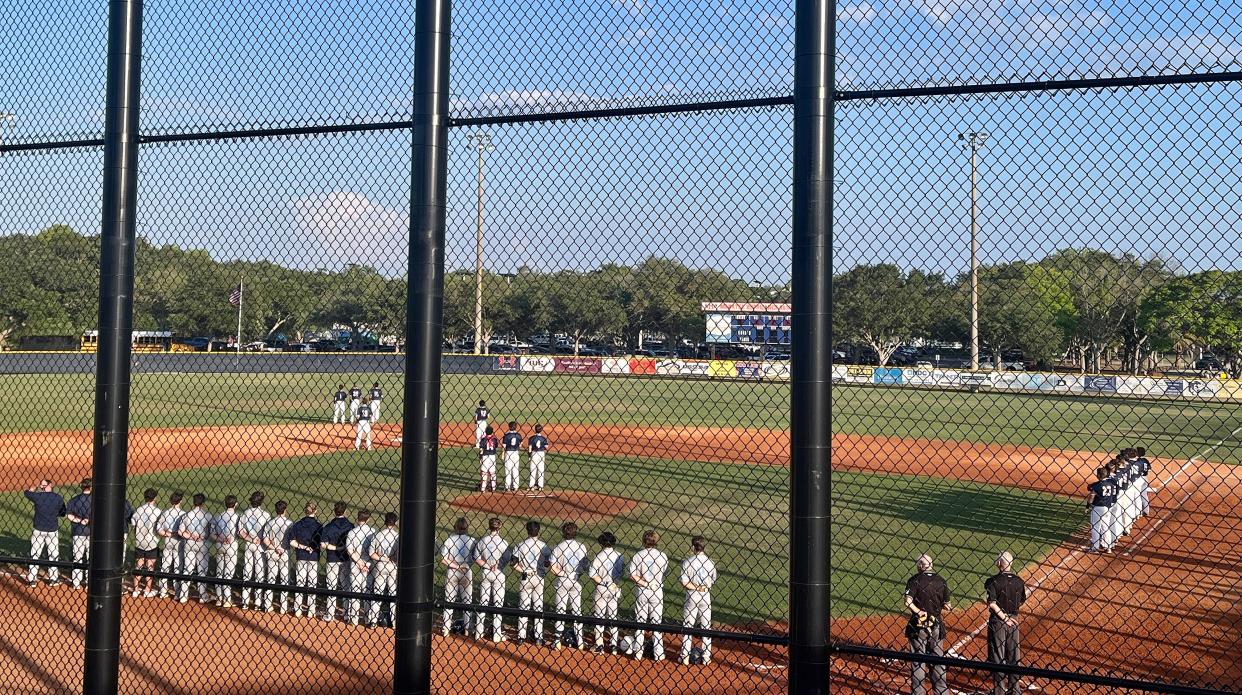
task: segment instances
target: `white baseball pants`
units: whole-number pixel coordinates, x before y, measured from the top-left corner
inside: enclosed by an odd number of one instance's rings
[[[343,401],[334,403],[333,418],[333,423],[343,423],[347,422],[347,403]]]
[[[504,451],[504,462],[506,485],[506,489],[510,491],[514,491],[520,488],[520,451]]]
[[[1108,543],[1109,547],[1113,547],[1121,536],[1124,529],[1124,520],[1121,497],[1109,508],[1109,532]]]
[[[519,582],[519,609],[541,612],[544,608],[544,578],[536,573]],[[535,640],[542,641],[543,637],[544,620],[536,618],[530,619],[533,623],[533,636]],[[528,618],[524,616],[518,618],[518,639],[523,638],[526,634],[528,622]]]
[[[662,588],[658,590],[645,589],[640,587],[636,590],[635,607],[635,621],[641,623],[659,624],[662,620],[663,604],[663,595]],[[662,633],[652,630],[653,658],[658,660],[663,658],[664,652]],[[635,650],[637,655],[642,655],[645,636],[645,630],[637,630],[634,636]]]
[[[90,547],[89,536],[72,536],[72,561],[76,563],[85,563],[89,561],[89,551]],[[80,587],[86,578],[86,570],[74,569],[71,574],[71,584],[75,589]]]
[[[381,401],[376,400],[371,403],[372,418],[372,422],[378,422],[380,417],[381,409]]]
[[[369,565],[364,565],[361,569],[356,564],[351,566],[349,574],[350,582],[350,590],[355,593],[365,593],[367,589],[368,574],[370,569]],[[345,603],[345,619],[353,624],[364,619],[362,600],[358,599],[347,599]]]
[[[267,562],[267,583],[286,585],[289,583],[289,561],[287,553],[271,550],[268,555]],[[289,592],[281,592],[279,607],[280,612],[286,612],[289,604]],[[273,590],[266,590],[264,594],[264,610],[270,610],[273,606]]]
[[[360,404],[360,401],[355,399],[356,400],[351,400],[349,408],[350,416],[350,421],[353,422],[356,420],[356,413],[358,408]]]
[[[555,586],[555,612],[572,615],[581,615],[582,586],[576,579],[568,578],[557,578]],[[565,626],[564,621],[557,621],[554,626],[554,640],[559,642],[563,637]],[[574,623],[572,627],[575,638],[581,647],[584,637],[582,623]]]
[[[1142,477],[1138,480],[1140,500],[1139,508],[1140,514],[1146,516],[1150,510],[1150,504],[1149,500],[1150,492],[1150,484],[1146,477]]]
[[[1110,508],[1106,506],[1091,506],[1089,514],[1090,518],[1091,536],[1091,550],[1098,550],[1107,549],[1109,545],[1108,541],[1111,537],[1109,525],[1109,512]]]
[[[619,614],[619,602],[621,593],[620,586],[612,584],[605,586],[597,586],[594,593],[594,617],[604,619],[617,619]],[[605,628],[597,624],[594,628],[594,645],[601,648],[604,644],[604,639]],[[606,628],[610,638],[610,645],[615,649],[619,643],[619,630],[616,626]]]
[[[479,443],[486,434],[487,421],[476,421],[476,432],[473,444],[475,448],[479,448]]]
[[[489,455],[481,456],[480,461],[480,471],[481,483],[484,490],[495,490],[496,480],[496,455]]]
[[[370,421],[361,421],[357,423],[357,431],[354,445],[356,450],[360,449],[364,439],[367,451],[372,449],[372,430]]]
[[[683,612],[683,626],[688,627],[707,629],[711,628],[711,600],[709,592],[689,591],[686,596]],[[683,659],[688,658],[691,654],[693,639],[691,635],[683,635],[683,639],[680,654]],[[711,637],[702,637],[703,660],[710,659]]]
[[[160,571],[166,573],[180,573],[183,565],[184,546],[182,540],[167,538],[160,556]],[[169,587],[169,579],[159,579],[159,591],[162,596],[168,595]]]
[[[257,543],[248,543],[244,551],[242,576],[244,581],[251,582],[265,582],[267,574],[265,551],[262,545]],[[251,604],[251,594],[252,590],[248,587],[243,587],[241,592],[242,608],[248,608]],[[258,608],[262,602],[260,592],[256,590],[254,605]]]
[[[318,562],[310,560],[297,560],[295,569],[296,575],[295,580],[298,587],[316,588],[318,581]],[[298,593],[294,598],[294,603],[293,607],[295,616],[301,616],[304,608],[309,616],[314,617],[316,602],[315,595],[304,593]]]
[[[472,572],[469,568],[463,569],[450,569],[446,571],[444,596],[447,602],[468,603],[472,602]],[[453,629],[453,609],[446,608],[443,615],[443,624],[446,629]],[[469,613],[463,611],[463,630],[469,630]]]
[[[536,488],[542,489],[544,487],[545,459],[546,452],[539,451],[530,453],[529,470],[529,487]]]
[[[31,548],[30,555],[32,559],[40,559],[40,555],[46,555],[46,559],[52,561],[59,561],[59,546],[58,533],[54,531],[50,532],[33,531],[31,537]],[[50,566],[47,570],[47,577],[49,582],[56,582],[59,578],[58,568]],[[38,575],[38,566],[32,564],[29,568],[28,582],[36,582]]]
[[[502,570],[483,569],[479,590],[479,600],[478,605],[482,607],[493,606],[503,607],[505,595],[505,576]],[[503,617],[499,614],[492,614],[492,640],[497,642],[501,638]],[[475,627],[475,639],[481,639],[483,634],[486,621],[485,613],[481,611],[476,614]]]
[[[183,551],[184,555],[182,573],[194,576],[208,576],[209,560],[208,547],[206,541],[185,540]],[[178,583],[177,594],[178,601],[184,601],[188,600],[191,581],[182,581]],[[198,582],[198,596],[201,601],[207,601],[208,588],[206,583]]]
[[[373,593],[388,596],[394,596],[396,589],[397,569],[395,563],[388,561],[381,561],[373,564],[374,585]],[[371,601],[368,623],[373,626],[378,624],[382,602],[378,601]],[[395,611],[390,610],[395,625]]]
[[[326,565],[325,588],[331,590],[340,588],[344,589],[350,585],[348,573],[350,563],[330,561]],[[325,600],[325,616],[329,619],[334,619],[336,614],[337,600],[336,596],[328,596]]]
[[[217,545],[216,556],[216,578],[234,580],[236,573],[236,568],[238,560],[238,544],[236,540],[232,542]],[[216,598],[219,603],[231,606],[233,599],[233,587],[224,584],[216,585]]]

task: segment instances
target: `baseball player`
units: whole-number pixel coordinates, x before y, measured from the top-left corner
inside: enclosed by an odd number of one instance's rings
[[[552,551],[548,561],[549,572],[556,578],[554,583],[555,599],[555,612],[572,615],[581,615],[582,588],[580,578],[588,569],[588,552],[585,546],[575,539],[579,529],[574,522],[566,522],[561,528],[563,539]],[[565,626],[564,620],[558,620],[554,626],[554,634],[551,648],[557,650],[561,649]],[[572,627],[575,645],[579,650],[584,648],[584,637],[582,623],[574,623]]]
[[[550,549],[539,537],[541,530],[539,522],[531,520],[526,523],[527,538],[517,545],[512,554],[512,564],[519,574],[519,609],[540,612],[544,609],[544,580],[550,556]],[[534,619],[533,632],[528,638],[532,643],[542,643],[544,620]],[[519,641],[527,636],[528,618],[523,616],[518,618],[517,637]]]
[[[353,525],[346,516],[348,507],[345,502],[341,501],[334,504],[333,510],[334,518],[323,526],[321,537],[322,546],[325,551],[326,567],[325,588],[331,590],[339,589],[346,590],[349,586],[349,558],[346,553],[346,536],[353,529]],[[337,599],[333,595],[325,598],[325,608],[323,620],[332,621],[336,615]]]
[[[1109,478],[1113,481],[1117,491],[1117,501],[1110,508],[1109,520],[1111,548],[1124,534],[1124,479],[1120,470],[1120,463],[1114,458],[1108,465]]]
[[[1146,456],[1146,451],[1144,447],[1137,447],[1135,451],[1139,465],[1139,471],[1140,475],[1139,484],[1140,501],[1139,508],[1140,516],[1148,516],[1150,509],[1149,497],[1150,493],[1150,484],[1148,478],[1151,468],[1151,464],[1149,460]]]
[[[480,455],[480,491],[496,491],[496,453],[499,446],[499,440],[494,436],[492,427],[488,425],[485,429],[485,434],[478,444]]]
[[[379,422],[381,404],[383,396],[383,391],[378,382],[374,382],[369,392],[369,396],[371,401],[371,406],[372,422]]]
[[[371,537],[368,551],[372,564],[373,593],[386,596],[394,596],[396,589],[397,569],[396,565],[398,534],[397,528],[398,518],[397,513],[388,512],[384,518],[384,528],[377,532]],[[368,625],[373,628],[378,626],[382,601],[371,601]],[[389,612],[390,620],[395,623],[391,607]]]
[[[446,567],[445,584],[445,602],[471,603],[472,599],[472,574],[471,565],[474,541],[468,534],[468,522],[463,516],[454,523],[454,534],[446,539],[441,548],[441,564]],[[445,636],[457,629],[453,623],[453,609],[445,607],[441,632]],[[465,633],[468,627],[469,614],[463,612],[460,632]]]
[[[285,536],[285,546],[294,553],[295,561],[295,584],[300,587],[315,588],[318,583],[318,571],[322,526],[317,520],[317,505],[308,502],[304,507],[304,516],[290,526]],[[293,612],[296,617],[302,617],[304,610],[309,617],[314,617],[317,600],[314,595],[307,593],[297,593],[293,600]]]
[[[504,459],[504,464],[506,475],[506,490],[511,492],[520,489],[520,456],[523,437],[517,430],[517,423],[512,421],[507,424],[509,428],[503,437]]]
[[[1091,496],[1087,504],[1089,512],[1091,531],[1091,540],[1090,551],[1095,552],[1108,553],[1112,552],[1113,539],[1111,525],[1111,508],[1116,502],[1118,490],[1115,481],[1109,477],[1107,467],[1102,466],[1096,470],[1097,481],[1087,486]]]
[[[635,601],[635,621],[655,625],[662,621],[663,603],[663,582],[668,569],[668,556],[658,549],[660,535],[652,529],[643,534],[643,549],[636,553],[630,563],[630,577],[637,586]],[[664,646],[661,632],[652,629],[652,658],[658,661],[664,659]],[[634,635],[635,660],[642,660],[645,630],[639,628]]]
[[[375,530],[370,525],[371,511],[362,508],[356,515],[356,524],[345,536],[345,552],[351,562],[349,570],[350,590],[355,593],[366,593],[367,583],[371,568],[371,561],[367,550]],[[357,626],[363,618],[361,601],[357,599],[347,599],[345,603],[344,619],[351,625]]]
[[[350,404],[350,421],[352,422],[356,421],[356,413],[361,403],[363,392],[361,388],[356,384],[349,390]]]
[[[238,500],[234,494],[225,497],[225,510],[214,518],[211,538],[216,545],[216,578],[231,580],[235,578],[238,554],[239,516],[236,511]],[[224,584],[217,584],[216,589],[216,604],[221,607],[233,607],[232,587]]]
[[[1130,453],[1129,449],[1123,449],[1117,456],[1119,481],[1121,485],[1121,493],[1119,497],[1119,502],[1121,506],[1122,524],[1123,531],[1121,535],[1128,536],[1132,528],[1134,504],[1134,493],[1136,489],[1134,483],[1134,467],[1129,458]]]
[[[272,516],[262,508],[266,495],[260,491],[254,491],[248,499],[250,508],[242,514],[238,526],[238,534],[246,544],[243,561],[243,581],[264,583],[267,578],[266,551],[263,539],[263,532]],[[243,609],[251,608],[252,589],[245,585],[242,589],[241,604]],[[255,591],[253,605],[256,610],[262,607],[261,592]]]
[[[292,522],[287,516],[288,502],[281,500],[274,505],[275,514],[264,527],[262,534],[262,544],[267,550],[267,583],[287,585],[289,581],[289,559],[284,540]],[[273,590],[268,590],[264,592],[263,607],[265,612],[273,612]],[[282,592],[278,609],[281,614],[287,613],[289,601],[289,592]]]
[[[160,557],[160,571],[164,573],[180,573],[182,565],[183,542],[177,533],[181,519],[185,512],[181,508],[181,504],[184,498],[184,493],[177,491],[169,495],[169,508],[163,511],[156,525],[156,532],[158,536],[165,539],[162,553]],[[159,579],[159,598],[167,598],[169,594],[169,580],[163,578]]]
[[[480,400],[479,405],[474,414],[476,426],[476,432],[474,440],[476,448],[480,441],[486,433],[487,423],[490,416],[490,411],[486,406],[485,401]]]
[[[85,563],[89,562],[91,501],[92,480],[88,478],[82,480],[80,486],[81,492],[69,500],[65,508],[65,515],[71,525],[71,539],[72,561],[76,563]],[[76,590],[81,588],[86,575],[86,570],[80,569],[74,569],[71,574],[71,587]]]
[[[363,441],[365,440],[367,450],[372,450],[372,419],[373,415],[371,407],[371,402],[369,397],[365,397],[355,413],[356,425],[355,450],[359,450]]]
[[[338,384],[338,387],[333,396],[333,424],[343,424],[347,422],[348,394],[344,389],[344,384]]]
[[[159,554],[159,535],[155,531],[162,512],[156,504],[157,491],[151,487],[143,491],[144,504],[137,509],[131,519],[135,538],[135,566],[137,570],[154,571]],[[142,596],[149,598],[156,597],[152,577],[135,577],[131,596],[135,598]],[[145,590],[141,587],[145,584]]]
[[[508,543],[499,535],[502,524],[500,518],[490,518],[488,522],[489,533],[476,540],[473,554],[475,564],[481,568],[481,583],[479,589],[479,606],[484,607],[493,606],[504,607],[506,580],[504,570],[510,561]],[[493,613],[492,628],[492,642],[506,641],[502,631],[502,615]],[[475,625],[475,639],[482,639],[486,620],[485,611],[480,611],[476,614]]]
[[[680,581],[686,592],[683,613],[683,626],[707,629],[711,628],[711,598],[710,591],[717,578],[717,571],[713,561],[706,554],[706,542],[702,536],[696,536],[691,539],[690,547],[691,555],[682,561]],[[683,635],[680,657],[681,665],[690,665],[693,642],[692,635]],[[702,637],[702,664],[710,664],[711,646],[711,637]]]
[[[625,560],[622,554],[615,550],[616,538],[614,533],[605,531],[597,539],[601,549],[591,563],[589,575],[595,584],[595,590],[593,600],[595,618],[616,620],[618,616],[621,588],[620,584],[623,579]],[[594,642],[593,653],[600,654],[604,652],[604,627],[597,624],[594,628]],[[612,654],[618,653],[619,631],[616,626],[608,628]]]
[[[534,433],[528,440],[529,462],[529,486],[531,490],[544,490],[545,459],[548,448],[548,440],[543,433],[543,428],[542,424],[535,424]]]
[[[205,509],[206,496],[202,493],[196,493],[192,498],[193,507],[181,517],[178,527],[178,534],[183,544],[182,574],[203,577],[208,575],[209,563],[208,534],[212,524],[212,517]],[[178,583],[177,600],[183,604],[188,602],[191,581],[182,581]],[[198,582],[198,600],[203,604],[209,603],[207,583]]]
[[[34,510],[30,557],[37,560],[42,553],[51,561],[59,561],[59,518],[67,513],[64,497],[52,491],[52,483],[45,478],[38,485],[25,491],[25,497],[32,503]],[[38,575],[38,566],[30,564],[27,582],[30,587],[36,586]],[[59,576],[57,567],[48,567],[47,578],[49,585],[59,585]]]

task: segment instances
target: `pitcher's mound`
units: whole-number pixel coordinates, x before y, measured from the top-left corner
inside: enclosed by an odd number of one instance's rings
[[[580,491],[539,491],[499,492],[475,493],[456,498],[450,504],[466,509],[509,516],[543,518],[549,518],[580,523],[599,521],[631,512],[640,504],[634,500]]]

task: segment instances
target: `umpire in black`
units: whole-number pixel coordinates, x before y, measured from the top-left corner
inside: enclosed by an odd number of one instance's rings
[[[905,631],[914,655],[928,655],[943,656],[943,644],[946,634],[941,617],[941,611],[951,609],[949,589],[945,580],[933,570],[933,558],[926,553],[917,557],[916,564],[918,572],[907,581],[904,597],[905,605],[910,614],[910,620]],[[926,695],[924,681],[929,665],[918,661],[911,661],[912,695]],[[930,671],[934,695],[947,695],[946,666],[933,664]]]
[[[988,660],[996,664],[1018,665],[1020,660],[1020,643],[1019,620],[1020,609],[1026,599],[1025,582],[1011,571],[1013,556],[1006,550],[997,557],[995,563],[998,573],[986,579],[984,585],[989,613],[988,626]],[[1019,678],[1017,674],[993,672],[993,695],[1017,695]]]

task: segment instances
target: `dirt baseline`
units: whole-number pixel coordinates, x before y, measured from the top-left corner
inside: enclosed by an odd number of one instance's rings
[[[1236,610],[1242,578],[1241,467],[1159,459],[1153,461],[1153,512],[1112,557],[1082,553],[1079,537],[1023,570],[1033,594],[1024,615],[1024,663],[1242,687],[1242,619]],[[779,652],[763,663],[743,651],[731,662],[723,656],[698,675],[651,665],[619,677],[609,664],[610,681],[593,662],[531,650],[494,649],[456,639],[438,643],[439,683],[454,692],[478,685],[476,671],[500,668],[494,683],[519,684],[515,693],[596,689],[609,693],[603,682],[650,685],[654,692],[780,691],[784,686]],[[1104,454],[1001,445],[849,435],[832,436],[834,470],[933,476],[1079,496]],[[352,449],[353,427],[312,423],[135,431],[130,442],[130,471],[136,474],[310,455]],[[548,424],[554,454],[653,457],[741,464],[787,465],[788,433],[780,430],[691,427],[637,427]],[[246,614],[255,634],[238,642],[276,664],[300,664],[299,677],[278,666],[253,683],[255,690],[307,691],[306,673],[319,674],[316,686],[339,682],[338,692],[372,692],[389,671],[372,664],[355,678],[328,677],[342,669],[327,657],[352,639],[332,625],[267,623],[272,617]],[[5,666],[29,673],[33,690],[64,678],[49,660],[74,651],[81,627],[55,638],[47,637],[49,616],[57,624],[79,608],[80,600],[39,596],[10,582],[1,603],[9,613],[0,624]],[[166,645],[159,657],[133,667],[140,682],[161,685],[193,683],[195,692],[246,692],[247,687],[218,687],[204,681],[203,662],[171,657],[188,633],[176,626],[207,621],[224,632],[235,629],[239,614],[160,605],[161,626],[145,626],[146,611],[126,611],[126,634],[171,635],[142,643]],[[89,471],[91,435],[85,432],[0,434],[0,489],[17,490],[44,476],[71,482]],[[900,616],[833,620],[833,638],[905,649]],[[964,657],[983,658],[986,650],[982,608],[976,603],[948,614],[949,645]],[[890,667],[844,661],[840,692],[897,693],[908,683]],[[442,446],[466,446],[474,436],[472,423],[449,423],[441,427]],[[396,445],[398,428],[381,424],[376,431],[377,445]],[[470,678],[459,675],[461,659],[471,659]],[[976,587],[960,587],[960,594],[973,595]],[[729,668],[715,680],[705,674]]]

